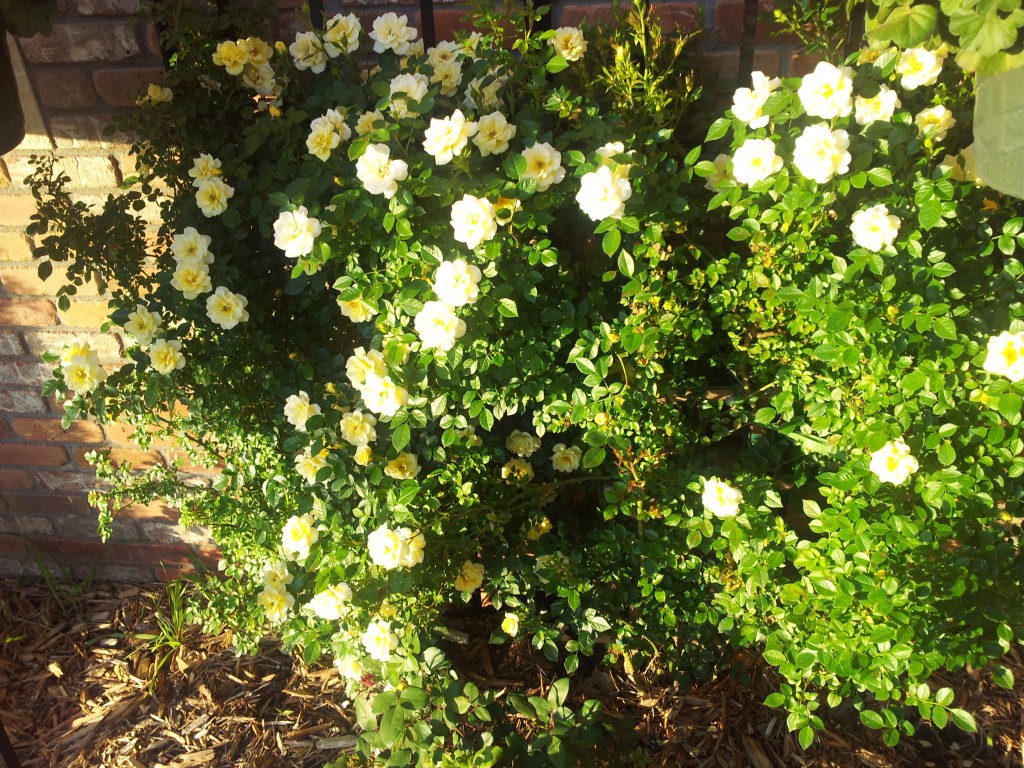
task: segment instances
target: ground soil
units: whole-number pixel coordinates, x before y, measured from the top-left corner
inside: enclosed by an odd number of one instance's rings
[[[227,633],[215,637],[189,625],[176,632],[174,646],[145,637],[158,634],[159,619],[172,617],[165,588],[102,584],[35,584],[0,580],[0,720],[10,737],[23,768],[188,768],[195,765],[219,768],[317,768],[351,750],[359,729],[340,680],[332,668],[309,668],[268,640],[258,656],[234,656]],[[635,764],[661,768],[697,766],[751,768],[870,766],[874,768],[998,768],[1023,765],[1024,668],[1017,648],[1002,661],[1016,674],[1016,690],[998,689],[986,672],[970,670],[938,677],[933,684],[951,686],[957,693],[956,705],[976,714],[979,734],[923,728],[891,749],[847,712],[836,712],[806,752],[786,730],[784,713],[761,706],[771,688],[770,670],[747,658],[745,680],[730,675],[685,691],[661,681],[599,668],[577,681],[573,695],[601,698],[609,715],[627,729],[643,755]],[[497,690],[543,693],[557,670],[531,653],[526,643],[500,653],[471,636],[464,653],[463,675]]]

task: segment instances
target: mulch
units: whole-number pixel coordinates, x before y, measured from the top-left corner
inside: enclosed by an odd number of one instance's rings
[[[359,733],[352,707],[334,668],[310,668],[268,640],[257,656],[235,656],[227,633],[215,637],[187,624],[174,633],[175,643],[158,644],[143,636],[159,634],[160,618],[171,620],[166,588],[108,584],[69,584],[60,586],[0,580],[0,717],[24,768],[272,768],[317,768],[351,750]],[[771,671],[750,660],[746,682],[726,676],[684,691],[660,680],[599,668],[575,681],[573,695],[601,698],[609,719],[632,731],[627,739],[643,750],[649,768],[781,768],[788,765],[810,768],[999,768],[1024,765],[1024,665],[1016,647],[1003,661],[1019,682],[1013,691],[996,687],[986,672],[968,671],[937,676],[934,683],[957,691],[956,705],[976,714],[979,734],[923,726],[892,749],[883,745],[878,734],[859,725],[854,712],[835,711],[809,750],[803,750],[786,727],[785,713],[761,706],[771,689]],[[558,670],[523,643],[499,650],[472,636],[462,652],[462,675],[494,690],[543,695]]]

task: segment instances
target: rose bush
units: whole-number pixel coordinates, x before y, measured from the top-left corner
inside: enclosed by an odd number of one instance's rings
[[[386,13],[367,31],[349,14],[274,47],[236,18],[232,40],[214,40],[204,19],[175,17],[169,99],[148,99],[130,119],[142,175],[98,212],[73,201],[44,161],[32,184],[42,207],[34,230],[51,260],[69,260],[70,287],[96,277],[112,287],[111,324],[133,341],[126,364],[107,375],[84,346],[65,349],[50,389],[67,397],[66,415],[131,421],[141,443],[160,433],[178,438],[193,460],[221,470],[212,488],[190,482],[171,467],[137,472],[99,457],[101,531],[125,502],[170,498],[188,521],[209,525],[224,551],[223,573],[209,577],[197,616],[232,627],[240,651],[272,629],[311,663],[326,657],[346,679],[363,733],[360,754],[393,765],[463,760],[570,765],[602,736],[597,705],[568,706],[569,679],[553,684],[546,698],[482,691],[451,671],[451,604],[473,605],[498,645],[525,641],[573,676],[584,657],[690,681],[716,673],[740,644],[758,647],[784,680],[768,703],[789,708],[789,726],[810,744],[824,690],[832,707],[848,697],[890,741],[912,730],[908,707],[936,723],[974,721],[926,679],[939,666],[982,665],[1003,652],[1022,625],[1016,501],[1021,496],[1021,268],[1022,217],[972,181],[957,181],[969,112],[956,72],[926,85],[912,52],[817,68],[801,80],[755,76],[701,143],[692,138],[702,118],[683,40],[669,43],[642,10],[599,34],[568,27],[540,33],[531,9],[506,41],[503,15],[486,14],[484,32],[425,49],[403,17]],[[161,211],[155,246],[137,214],[149,203]],[[84,245],[116,242],[99,259]]]

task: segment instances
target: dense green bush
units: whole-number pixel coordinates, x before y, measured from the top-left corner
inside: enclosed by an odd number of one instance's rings
[[[500,697],[457,679],[445,656],[448,608],[465,602],[489,623],[492,644],[525,640],[572,676],[586,656],[694,680],[725,670],[736,646],[758,647],[784,680],[768,703],[785,707],[805,746],[821,723],[819,693],[833,706],[849,698],[890,742],[914,728],[908,714],[975,727],[949,691],[928,688],[930,672],[997,658],[1021,628],[1017,502],[1021,489],[1021,393],[1020,215],[963,175],[970,116],[963,82],[928,51],[888,52],[849,71],[826,65],[801,80],[754,79],[700,144],[692,129],[706,123],[682,42],[665,39],[642,10],[609,32],[536,31],[537,12],[490,14],[481,34],[424,51],[403,21],[387,15],[363,32],[351,16],[272,48],[238,21],[224,41],[230,20],[174,19],[176,55],[166,88],[154,86],[130,122],[143,175],[99,212],[74,203],[45,161],[32,182],[42,208],[34,230],[51,260],[68,260],[73,284],[96,277],[113,285],[112,322],[134,340],[125,365],[106,376],[85,344],[62,350],[51,388],[67,395],[67,415],[134,422],[142,439],[172,434],[196,461],[221,467],[215,487],[194,486],[172,469],[133,470],[99,457],[101,531],[127,501],[171,498],[189,522],[208,524],[224,550],[224,572],[208,580],[203,619],[233,627],[240,651],[253,647],[269,625],[309,661],[332,657],[355,699],[363,757],[397,765],[575,764],[605,737],[594,702],[570,709],[568,679],[553,685],[547,698]],[[159,240],[150,248],[138,213],[149,203],[161,211]],[[508,14],[518,21],[511,46],[502,39]]]

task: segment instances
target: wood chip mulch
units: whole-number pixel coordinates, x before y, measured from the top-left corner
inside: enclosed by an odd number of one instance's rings
[[[165,588],[105,584],[49,586],[0,580],[0,717],[24,768],[178,768],[318,768],[352,748],[358,732],[350,703],[333,669],[310,669],[268,641],[258,656],[235,657],[228,635],[210,636],[189,625],[176,632],[176,647],[146,639],[171,617]],[[848,768],[1006,768],[1024,765],[1024,665],[1016,648],[1003,661],[1019,681],[1014,691],[996,687],[986,672],[969,671],[940,676],[933,682],[957,691],[955,706],[974,712],[981,732],[969,735],[951,727],[938,731],[925,726],[893,748],[884,747],[878,734],[861,727],[853,710],[830,713],[827,729],[806,752],[786,729],[784,713],[760,705],[772,686],[762,665],[748,663],[746,683],[727,676],[689,690],[599,668],[575,679],[573,695],[602,699],[608,717],[630,733],[621,736],[645,754],[641,764],[653,768]],[[467,645],[450,653],[460,657],[461,675],[493,690],[543,695],[559,670],[533,654],[526,643],[499,649],[471,636]]]

